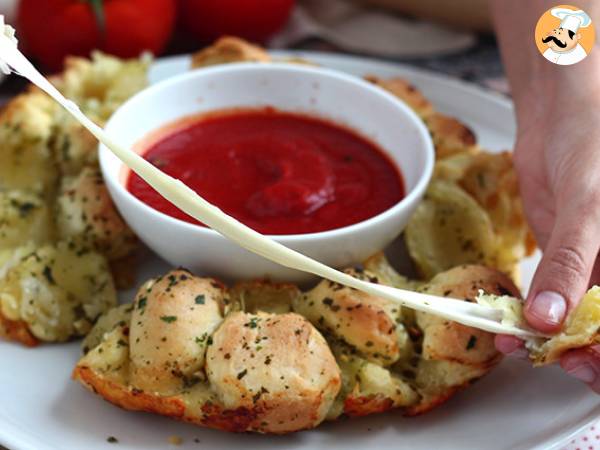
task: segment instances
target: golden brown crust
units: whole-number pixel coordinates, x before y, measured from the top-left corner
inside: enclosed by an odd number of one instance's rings
[[[456,119],[436,112],[430,115],[426,118],[426,124],[432,136],[436,152],[436,159],[442,159],[463,152],[475,152],[477,142],[475,134],[468,126]]]
[[[226,410],[216,405],[209,404],[202,407],[202,412],[206,415],[200,424],[208,427],[230,432],[246,432],[251,429],[261,412],[259,408],[252,408],[248,409],[243,407],[232,410]]]
[[[457,299],[462,299],[474,302],[480,290],[490,293],[520,297],[520,292],[513,282],[508,276],[497,270],[479,265],[462,265],[446,271],[435,276],[428,285],[427,292],[436,295]]]
[[[358,397],[349,396],[344,403],[344,413],[352,417],[359,417],[384,412],[394,408],[394,404],[393,400],[384,396]]]
[[[455,386],[447,388],[445,391],[433,397],[429,397],[420,402],[416,405],[408,407],[404,412],[404,415],[410,417],[421,415],[426,413],[440,406],[452,398],[456,393],[470,385],[470,381],[460,386]]]
[[[268,62],[272,59],[265,50],[242,39],[230,36],[226,36],[217,40],[210,46],[203,49],[192,56],[192,68],[198,68],[222,64],[238,62]]]
[[[183,419],[185,411],[185,403],[180,399],[176,397],[163,397],[141,391],[114,381],[112,381],[90,367],[79,365],[76,366],[72,375],[73,379],[81,382],[86,388],[99,395],[111,403],[128,410],[149,412],[171,417],[175,419]]]
[[[264,414],[264,410],[260,407],[225,409],[215,404],[207,403],[201,406],[200,411],[194,411],[181,396],[162,396],[132,388],[111,380],[98,371],[86,366],[79,365],[73,371],[72,378],[82,384],[89,390],[115,405],[126,410],[153,413],[205,427],[230,432],[246,432],[250,430],[264,433],[277,434],[282,434],[286,432],[271,431],[265,427],[260,419]]]
[[[126,290],[135,287],[137,278],[139,262],[140,262],[139,256],[134,252],[126,256],[110,261],[109,262],[110,270],[117,290]]]
[[[385,79],[372,75],[368,75],[364,77],[366,81],[370,82],[382,88],[403,101],[420,116],[424,118],[431,116],[434,112],[433,106],[427,98],[413,85],[406,80],[401,78],[393,78]]]
[[[28,347],[34,347],[39,344],[39,340],[31,334],[27,323],[23,321],[15,321],[5,318],[0,311],[0,336],[12,341],[18,342]]]

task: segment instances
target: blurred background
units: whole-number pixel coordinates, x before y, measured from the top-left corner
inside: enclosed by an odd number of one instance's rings
[[[7,22],[16,26],[21,48],[48,73],[60,71],[66,54],[86,56],[95,48],[122,57],[134,57],[146,50],[158,57],[193,52],[223,35],[235,35],[269,47],[340,52],[402,62],[472,81],[501,92],[507,91],[499,56],[494,38],[486,0],[453,0],[451,9],[444,0],[0,0],[0,12],[6,15]],[[12,95],[22,87],[15,77],[0,84],[0,101]]]

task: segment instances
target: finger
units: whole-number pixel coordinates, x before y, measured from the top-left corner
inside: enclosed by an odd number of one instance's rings
[[[525,347],[523,341],[514,336],[508,335],[496,335],[494,342],[497,350],[504,354],[508,356],[518,358],[516,359],[528,360],[528,353]]]
[[[600,344],[586,348],[569,351],[562,356],[560,362],[561,367],[571,376],[589,385],[591,389],[600,395]]]
[[[525,317],[531,326],[545,333],[554,333],[559,331],[569,308],[575,306],[586,291],[600,245],[600,221],[595,213],[590,210],[590,205],[596,202],[590,202],[587,207],[582,207],[580,201],[574,202],[559,211],[551,236],[535,275],[524,310]]]

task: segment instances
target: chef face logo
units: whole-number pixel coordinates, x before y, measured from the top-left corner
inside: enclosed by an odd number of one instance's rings
[[[595,39],[595,33],[594,26],[588,14],[576,7],[568,5],[560,5],[547,11],[540,19],[536,27],[535,36],[536,45],[541,54],[550,62],[560,65],[570,65],[581,61],[586,58],[593,47]]]
[[[556,28],[547,34],[542,40],[547,46],[555,52],[568,52],[575,48],[578,42],[581,38],[581,34],[576,34],[571,30],[566,30],[562,28]]]

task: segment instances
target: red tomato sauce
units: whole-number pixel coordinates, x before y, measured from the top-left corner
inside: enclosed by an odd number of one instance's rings
[[[143,157],[165,172],[180,180],[223,211],[263,234],[280,235],[310,233],[336,229],[366,220],[390,208],[404,197],[404,184],[398,168],[377,146],[348,129],[330,122],[308,116],[281,112],[270,108],[257,110],[239,110],[196,118],[175,130],[166,133],[142,151]],[[127,182],[127,189],[143,202],[170,216],[193,223],[199,223],[163,198],[136,174],[130,173]]]

